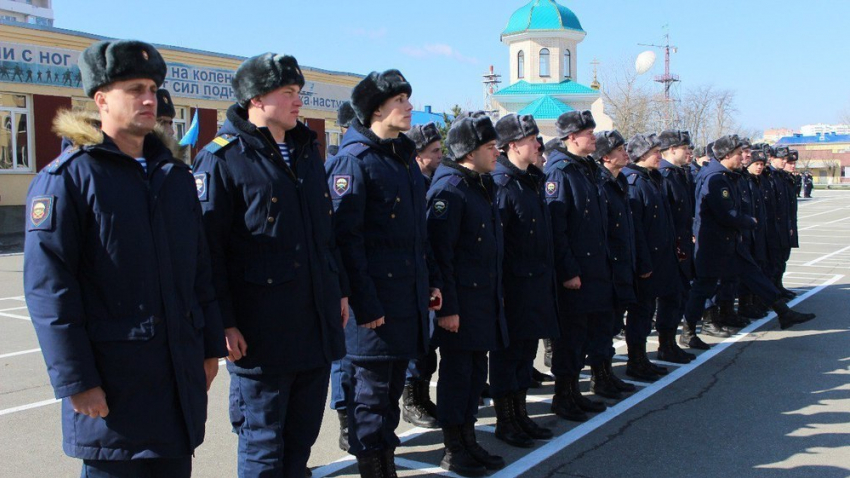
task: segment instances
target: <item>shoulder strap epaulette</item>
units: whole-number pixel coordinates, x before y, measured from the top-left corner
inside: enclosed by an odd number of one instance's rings
[[[227,147],[234,142],[237,136],[229,134],[223,134],[215,138],[203,148],[206,151],[213,154]]]
[[[570,164],[569,161],[565,161],[567,160],[563,161],[562,161],[557,164],[556,163],[556,168],[562,170],[562,171],[566,169]]]
[[[637,181],[639,177],[639,174],[635,173],[626,176],[627,180],[630,185],[634,185]]]
[[[337,156],[348,155],[359,158],[361,158],[361,155],[370,149],[369,146],[361,142],[355,143],[350,143],[344,147],[338,152]]]
[[[69,162],[80,155],[84,151],[75,146],[66,148],[61,154],[44,168],[44,170],[51,174],[58,174],[62,167]]]
[[[494,182],[500,186],[505,186],[511,181],[512,177],[510,174],[504,173],[500,173],[498,174],[490,174]]]
[[[447,180],[448,183],[455,187],[463,181],[462,177],[458,175],[451,175]]]

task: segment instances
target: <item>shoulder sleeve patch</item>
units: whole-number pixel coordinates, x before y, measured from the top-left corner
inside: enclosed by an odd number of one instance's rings
[[[209,143],[204,147],[204,150],[214,154],[215,153],[233,143],[237,136],[228,134],[224,134],[215,138]]]
[[[347,194],[351,191],[351,175],[333,175],[332,179],[333,181],[333,191],[336,197],[341,197]]]
[[[432,217],[436,219],[444,219],[447,215],[448,210],[449,206],[449,200],[440,198],[434,200],[431,207],[433,212]]]
[[[209,197],[208,194],[208,182],[209,174],[205,172],[201,173],[195,173],[193,174],[197,192],[199,201],[204,202],[208,201]]]
[[[53,230],[55,222],[54,217],[54,213],[56,196],[36,196],[30,201],[28,219],[28,231],[38,230],[49,231]]]
[[[545,184],[545,192],[547,197],[556,197],[558,193],[559,187],[558,182],[554,181],[547,181]]]
[[[721,190],[721,194],[724,200],[725,199],[730,199],[731,195],[730,189],[728,188],[722,188]]]

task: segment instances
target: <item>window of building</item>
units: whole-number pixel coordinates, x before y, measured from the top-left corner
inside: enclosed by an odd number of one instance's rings
[[[0,15],[0,20],[8,22],[17,22],[19,21],[17,17],[8,15]]]
[[[550,52],[548,48],[544,48],[540,50],[539,57],[539,73],[541,77],[550,77]]]
[[[175,106],[175,116],[173,120],[173,128],[175,133],[175,137],[178,141],[183,138],[188,128],[188,124],[187,120],[188,116],[188,108],[185,107]]]
[[[525,67],[524,62],[524,53],[523,51],[519,51],[517,57],[518,78],[524,78],[524,71]]]
[[[5,93],[0,93],[0,122],[2,122],[2,130],[0,130],[0,173],[17,172],[29,172],[33,171],[32,137],[29,133],[32,129],[32,116],[30,110],[29,98],[25,95]]]
[[[567,49],[564,53],[564,77],[567,78],[571,78],[571,53],[569,49]]]

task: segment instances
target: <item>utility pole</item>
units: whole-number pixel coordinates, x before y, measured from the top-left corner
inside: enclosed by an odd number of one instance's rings
[[[493,105],[493,96],[497,89],[497,85],[501,83],[501,75],[495,73],[492,64],[489,68],[489,72],[483,75],[484,95],[484,110],[494,120],[498,118],[498,112]]]

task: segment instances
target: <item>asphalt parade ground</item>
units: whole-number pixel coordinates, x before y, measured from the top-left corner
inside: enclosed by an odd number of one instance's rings
[[[539,423],[556,431],[554,440],[538,442],[534,449],[518,449],[507,446],[493,437],[495,415],[489,404],[481,408],[477,427],[479,439],[488,450],[505,456],[508,466],[490,476],[609,478],[626,477],[850,477],[850,255],[850,192],[815,191],[815,198],[799,200],[800,248],[793,251],[784,283],[800,295],[788,305],[819,315],[817,319],[781,332],[773,313],[725,340],[702,336],[715,346],[688,365],[667,364],[673,372],[653,384],[634,382],[639,390],[619,402],[608,400],[609,409],[582,424],[564,421],[548,412],[553,384],[529,391],[529,411]],[[66,457],[61,450],[60,408],[53,395],[23,297],[22,255],[0,256],[0,477],[79,477],[80,461]],[[193,477],[236,477],[236,437],[231,431],[227,412],[229,378],[223,366],[211,389],[206,442],[196,451]],[[403,422],[397,431],[403,442],[396,452],[400,476],[453,475],[439,468],[442,445],[441,432],[414,428]],[[338,425],[336,413],[328,409],[309,464],[314,477],[357,476],[355,461],[337,447]],[[617,342],[616,374],[625,378],[625,343]],[[653,335],[647,348],[654,352],[656,343]],[[536,366],[542,371],[542,346]],[[583,377],[582,388],[587,391],[589,377]]]

